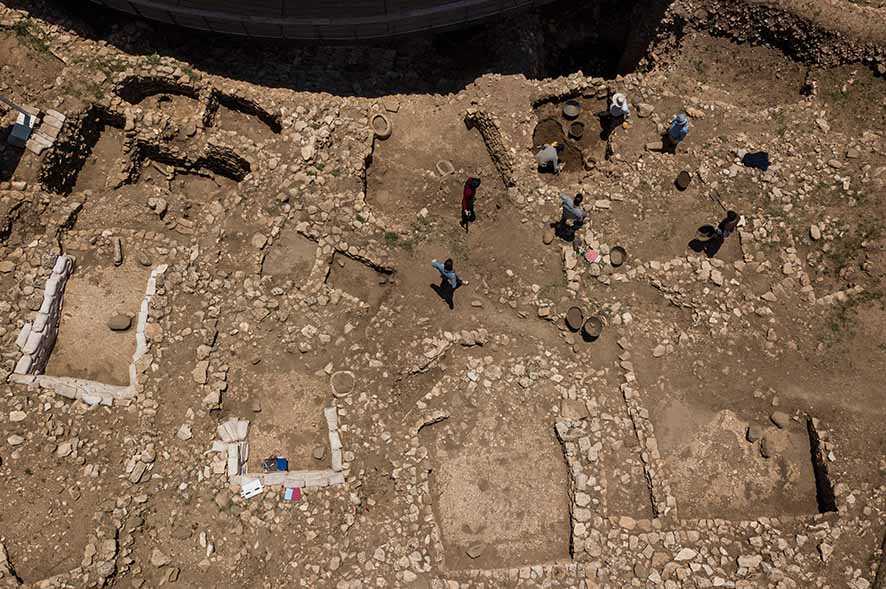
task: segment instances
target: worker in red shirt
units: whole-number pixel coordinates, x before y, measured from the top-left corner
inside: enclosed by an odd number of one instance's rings
[[[461,224],[467,233],[469,224],[477,219],[474,208],[477,188],[478,189],[481,183],[479,178],[468,177],[465,183],[461,208]]]

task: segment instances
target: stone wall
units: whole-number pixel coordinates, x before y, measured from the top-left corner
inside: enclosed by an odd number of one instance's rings
[[[40,374],[45,368],[57,337],[60,320],[60,315],[66,283],[73,270],[74,258],[62,254],[57,259],[52,271],[45,285],[42,305],[33,320],[24,324],[16,341],[22,355],[16,365],[14,373],[18,375]]]
[[[331,468],[318,470],[297,470],[255,473],[247,471],[246,467],[249,457],[248,437],[249,421],[233,419],[220,424],[217,430],[220,439],[213,442],[212,451],[218,453],[212,465],[213,472],[217,474],[226,473],[230,484],[241,485],[248,481],[259,480],[265,486],[281,486],[293,488],[313,488],[344,484],[348,465],[343,459],[341,438],[339,432],[337,410],[335,406],[324,407],[324,417],[326,422],[331,455]]]
[[[151,346],[145,334],[150,313],[150,301],[156,293],[158,279],[167,269],[167,265],[161,265],[153,269],[149,277],[139,313],[135,332],[136,349],[129,367],[130,384],[126,386],[119,386],[78,378],[42,374],[57,337],[65,287],[73,269],[74,260],[72,256],[60,255],[46,283],[43,304],[32,322],[25,323],[16,342],[22,353],[14,372],[9,378],[11,382],[52,390],[63,397],[79,400],[90,405],[112,405],[115,401],[128,403],[137,393],[139,375],[142,371],[141,361]]]
[[[500,175],[506,187],[513,187],[517,185],[513,160],[504,142],[499,124],[495,116],[483,110],[471,108],[464,114],[464,120],[467,127],[478,130],[481,135],[494,164]]]

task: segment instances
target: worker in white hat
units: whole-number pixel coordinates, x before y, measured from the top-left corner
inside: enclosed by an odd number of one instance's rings
[[[609,107],[609,114],[614,120],[618,120],[618,124],[621,124],[629,115],[630,111],[629,104],[625,95],[621,93],[614,93],[611,98],[611,101]]]
[[[612,94],[609,100],[608,109],[597,114],[601,120],[601,125],[603,133],[602,138],[608,140],[613,131],[618,127],[624,124],[630,113],[630,109],[628,101],[624,94],[616,92]]]

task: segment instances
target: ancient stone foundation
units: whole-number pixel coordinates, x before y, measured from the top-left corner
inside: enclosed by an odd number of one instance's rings
[[[151,347],[145,333],[150,311],[150,299],[156,294],[157,280],[168,268],[165,264],[152,269],[140,308],[135,334],[136,340],[136,349],[129,367],[130,382],[128,386],[119,386],[83,379],[42,374],[53,348],[58,332],[65,287],[75,264],[72,256],[60,255],[46,283],[43,304],[34,319],[23,326],[16,343],[22,353],[14,372],[9,378],[11,382],[49,389],[66,398],[80,400],[90,405],[100,404],[112,405],[114,401],[128,401],[137,395],[138,376],[142,369],[140,362]]]

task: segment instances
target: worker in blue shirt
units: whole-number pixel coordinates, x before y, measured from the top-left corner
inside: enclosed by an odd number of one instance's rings
[[[437,269],[441,276],[441,282],[439,286],[434,286],[435,291],[441,296],[448,305],[450,309],[454,308],[453,294],[456,289],[462,285],[468,284],[468,282],[461,280],[454,270],[451,258],[442,263],[435,259],[432,262],[432,266]]]
[[[688,133],[689,127],[689,121],[686,113],[679,113],[674,117],[664,138],[664,143],[665,151],[675,154],[678,144],[684,140]]]

